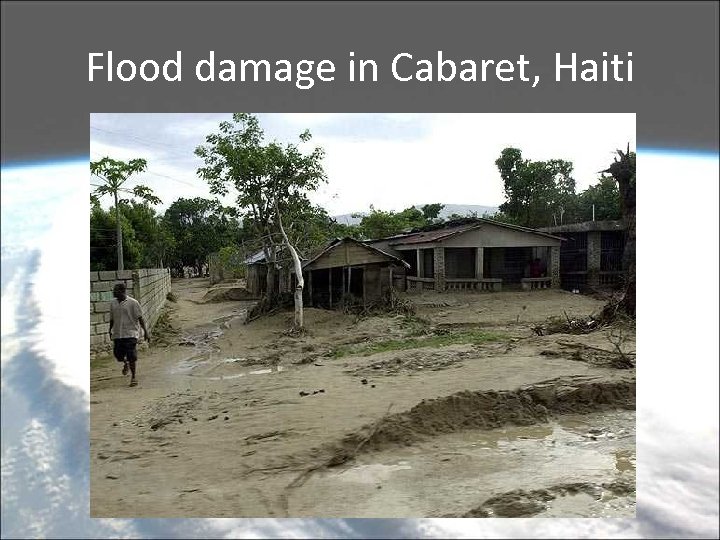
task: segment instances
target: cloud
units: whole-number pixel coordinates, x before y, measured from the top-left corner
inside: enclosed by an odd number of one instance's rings
[[[314,137],[310,145],[320,145],[327,151],[325,164],[329,181],[313,198],[333,215],[366,210],[371,203],[384,209],[399,209],[426,202],[458,203],[497,206],[504,200],[502,183],[494,163],[503,148],[513,146],[521,148],[526,158],[535,160],[564,159],[574,162],[578,191],[596,182],[599,172],[612,161],[615,149],[635,144],[635,116],[631,114],[337,114],[263,114],[258,115],[268,140],[296,143],[302,130],[310,129]],[[178,197],[211,196],[204,182],[196,177],[196,170],[203,163],[192,154],[209,133],[216,132],[220,121],[229,120],[231,114],[94,114],[91,121],[91,152],[118,147],[118,155],[124,159],[147,152],[150,172],[141,180],[155,189],[163,201],[163,209]]]

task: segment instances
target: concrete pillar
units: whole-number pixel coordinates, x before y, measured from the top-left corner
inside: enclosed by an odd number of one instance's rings
[[[484,254],[484,249],[485,248],[481,247],[476,248],[475,275],[476,279],[483,279]]]
[[[424,267],[422,255],[422,251],[420,249],[416,249],[416,258],[417,268],[416,273],[417,277],[424,277]]]
[[[560,246],[552,246],[550,249],[550,266],[551,288],[559,288],[561,284],[560,279]]]
[[[591,231],[587,233],[587,285],[590,287],[597,287],[599,284],[599,276],[601,265],[601,231]]]
[[[434,247],[434,269],[435,291],[444,291],[446,283],[445,280],[445,270],[444,247]]]

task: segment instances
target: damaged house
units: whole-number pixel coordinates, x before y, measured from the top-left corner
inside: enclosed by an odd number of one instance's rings
[[[350,238],[339,238],[331,241],[318,253],[303,264],[304,290],[304,301],[308,306],[330,308],[340,305],[347,296],[364,305],[381,300],[393,288],[403,291],[407,269],[411,266],[401,258],[366,243]]]
[[[268,262],[263,249],[244,260],[247,267],[246,283],[246,287],[249,293],[255,298],[259,298],[266,294],[267,286],[267,280]],[[285,251],[283,247],[278,247],[276,253],[276,268],[275,293],[279,294],[293,291],[291,267],[289,263],[289,256],[285,257]]]
[[[538,289],[560,286],[560,246],[563,238],[548,233],[482,218],[468,218],[448,222],[388,238],[372,241],[367,244],[403,260],[409,265],[406,280],[406,289],[410,291],[433,290],[500,290],[504,288]]]
[[[549,233],[480,218],[465,218],[378,240],[362,241],[350,238],[335,238],[309,259],[302,262],[305,306],[331,308],[339,306],[350,297],[352,301],[366,305],[380,300],[392,289],[400,291],[499,291],[505,289],[520,289],[527,290],[560,287],[560,249],[562,238]],[[256,296],[261,296],[266,290],[267,263],[263,252],[248,259],[247,289]],[[278,264],[277,292],[292,292],[296,279],[290,265]],[[284,259],[279,253],[278,261]]]
[[[611,288],[619,286],[623,277],[623,257],[627,233],[626,226],[622,220],[615,221],[591,221],[544,228],[541,231],[562,237],[564,241],[560,249],[561,286],[568,290],[581,290]]]

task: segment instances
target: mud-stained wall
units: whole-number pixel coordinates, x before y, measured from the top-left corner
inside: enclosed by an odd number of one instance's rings
[[[142,269],[134,270],[90,272],[90,339],[91,353],[105,352],[110,349],[111,343],[109,335],[110,307],[114,285],[121,282],[125,284],[129,295],[136,299],[140,303],[143,316],[150,331],[154,326],[166,301],[167,294],[171,291],[171,284],[170,271],[166,269]]]

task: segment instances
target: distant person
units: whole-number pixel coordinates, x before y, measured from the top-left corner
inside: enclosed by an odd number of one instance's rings
[[[543,273],[543,266],[541,261],[539,258],[535,258],[532,262],[530,266],[530,278],[538,278],[542,277]]]
[[[118,283],[114,286],[113,293],[114,299],[111,303],[109,333],[114,345],[114,355],[117,361],[123,362],[122,375],[127,375],[129,369],[131,376],[130,386],[137,386],[136,372],[137,352],[136,348],[139,337],[140,328],[142,328],[145,340],[150,342],[150,336],[142,316],[141,307],[137,300],[127,295],[125,283]]]

